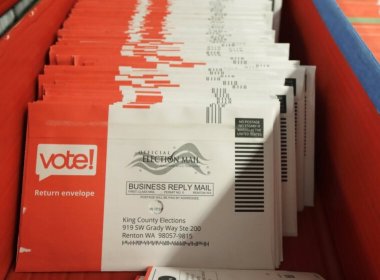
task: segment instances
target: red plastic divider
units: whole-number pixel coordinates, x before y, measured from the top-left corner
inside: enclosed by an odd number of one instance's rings
[[[284,21],[284,37],[289,38],[292,43],[293,53],[301,56],[305,62],[317,64],[318,69],[317,122],[317,168],[318,186],[321,193],[321,204],[326,212],[315,215],[308,211],[304,215],[306,238],[303,234],[300,239],[289,240],[285,242],[288,258],[284,268],[302,270],[301,266],[316,270],[331,279],[338,279],[332,275],[339,275],[339,267],[326,256],[326,250],[337,251],[340,263],[346,279],[380,279],[380,241],[378,237],[379,227],[380,207],[377,202],[380,191],[376,183],[380,182],[380,160],[377,156],[380,151],[378,140],[380,135],[380,124],[378,115],[357,79],[342,56],[319,16],[311,0],[289,0],[285,1]],[[17,216],[21,166],[26,104],[35,98],[35,78],[41,69],[46,52],[53,40],[54,34],[74,1],[64,1],[44,0],[34,8],[34,14],[30,13],[4,39],[0,40],[0,82],[3,96],[0,105],[0,136],[2,140],[0,151],[2,159],[0,166],[2,173],[0,200],[0,280],[4,277],[13,258],[13,253]],[[7,279],[131,279],[137,273],[79,274],[34,274],[10,273]],[[334,243],[327,242],[329,248],[316,246],[330,238],[329,232]],[[322,226],[315,219],[323,221],[326,213],[329,226]],[[324,232],[312,236],[313,228]],[[316,255],[314,259],[305,257],[307,253]],[[303,245],[313,243],[308,249]],[[302,259],[308,260],[302,265]],[[311,248],[320,251],[307,250]],[[293,251],[298,247],[299,252]]]
[[[317,80],[317,159],[317,176],[325,212],[333,241],[345,279],[380,279],[380,206],[378,202],[380,195],[379,183],[380,179],[380,118],[359,81],[338,48],[323,22],[311,0],[289,0],[285,2],[286,23],[283,30],[283,39],[292,41],[292,57],[302,57],[304,63],[316,64],[318,69]]]

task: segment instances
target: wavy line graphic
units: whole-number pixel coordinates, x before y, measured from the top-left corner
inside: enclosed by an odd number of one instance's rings
[[[203,170],[202,171],[202,166],[207,165],[201,161],[208,161],[194,144],[190,143],[186,143],[173,152],[170,156],[165,156],[167,162],[160,164],[153,161],[144,161],[145,156],[153,156],[148,153],[143,153],[139,152],[134,155],[136,158],[128,166],[134,167],[138,167],[147,171],[155,175],[161,175],[165,174],[169,172],[176,167],[183,166],[192,168],[201,174],[206,175],[208,174]],[[193,162],[188,160],[193,158],[197,158],[197,162]]]
[[[206,161],[208,160],[204,157],[203,156],[197,147],[192,143],[187,143],[178,148],[177,150],[173,152],[172,156],[176,156],[175,155],[180,153],[180,152],[184,151],[192,153],[199,158]]]

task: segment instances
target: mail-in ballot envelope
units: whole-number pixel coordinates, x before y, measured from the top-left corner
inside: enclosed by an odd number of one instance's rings
[[[280,105],[277,100],[267,100],[248,106],[229,106],[224,109],[223,124],[207,124],[204,115],[206,108],[199,106],[178,106],[164,110],[157,106],[148,110],[136,109],[124,109],[121,103],[110,106],[36,103],[30,105],[26,159],[17,265],[17,271],[124,270],[142,270],[151,264],[166,266],[198,266],[249,269],[272,269],[279,265],[278,240],[276,230],[274,177],[278,176],[274,160],[275,142],[273,137],[275,122],[279,117]]]

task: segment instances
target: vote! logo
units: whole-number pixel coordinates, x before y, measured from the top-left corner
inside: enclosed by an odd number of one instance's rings
[[[74,145],[52,144],[39,144],[37,150],[36,174],[39,176],[40,181],[45,179],[50,176],[56,175],[71,176],[92,176],[96,175],[97,153],[97,145]]]

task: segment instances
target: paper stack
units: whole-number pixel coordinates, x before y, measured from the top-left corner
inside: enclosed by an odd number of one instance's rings
[[[297,210],[313,205],[314,159],[314,95],[315,67],[300,66],[299,61],[289,61],[289,44],[275,43],[279,19],[279,4],[267,0],[247,1],[228,0],[190,1],[150,0],[111,1],[79,0],[58,34],[58,42],[49,50],[50,63],[39,78],[39,101],[29,105],[28,126],[17,266],[17,271],[97,271],[144,270],[148,265],[242,269],[277,269],[283,259],[282,237],[297,235]]]

